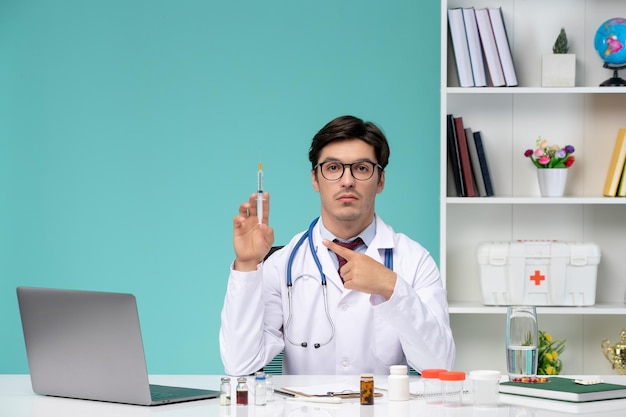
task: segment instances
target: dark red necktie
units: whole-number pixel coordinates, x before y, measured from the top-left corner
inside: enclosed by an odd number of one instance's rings
[[[333,241],[337,244],[345,248],[347,248],[351,250],[355,250],[360,245],[364,244],[363,240],[359,237],[355,239],[355,240],[347,242],[342,242],[336,239]],[[339,262],[338,267],[338,273],[342,267],[347,263],[347,260],[341,256],[337,254],[336,254]],[[339,272],[339,274],[343,283],[343,278]]]

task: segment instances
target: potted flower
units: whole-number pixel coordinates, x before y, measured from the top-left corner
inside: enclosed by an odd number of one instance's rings
[[[560,356],[565,349],[565,340],[553,340],[551,335],[544,331],[539,330],[538,361],[538,367],[537,371],[538,375],[558,375],[560,372],[562,367],[562,363]]]
[[[564,28],[562,27],[552,48],[552,54],[545,54],[542,58],[542,87],[571,87],[575,86],[576,61],[576,55],[569,53],[569,46],[567,36]]]
[[[535,149],[528,149],[524,152],[524,156],[530,159],[533,164],[537,169],[538,178],[541,195],[545,197],[558,197],[563,196],[567,174],[567,168],[571,167],[575,161],[573,154],[575,149],[571,144],[564,147],[554,144],[550,145],[548,141],[539,136],[536,142]]]

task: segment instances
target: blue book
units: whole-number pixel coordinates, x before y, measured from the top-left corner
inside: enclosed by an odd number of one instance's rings
[[[474,140],[482,174],[486,195],[487,197],[494,196],[494,192],[489,170],[487,159],[486,151],[482,139],[481,131],[477,131],[473,133]]]

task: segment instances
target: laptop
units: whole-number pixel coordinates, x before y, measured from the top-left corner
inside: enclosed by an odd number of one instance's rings
[[[149,406],[219,397],[219,391],[148,384],[148,375],[135,297],[131,294],[27,287],[17,287],[17,294],[33,391],[37,394]]]

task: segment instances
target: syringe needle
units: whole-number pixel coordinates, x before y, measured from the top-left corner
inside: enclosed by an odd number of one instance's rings
[[[263,183],[263,179],[262,162],[259,162],[259,167],[257,175],[257,211],[258,223],[261,224],[263,220],[263,202],[264,198]]]

